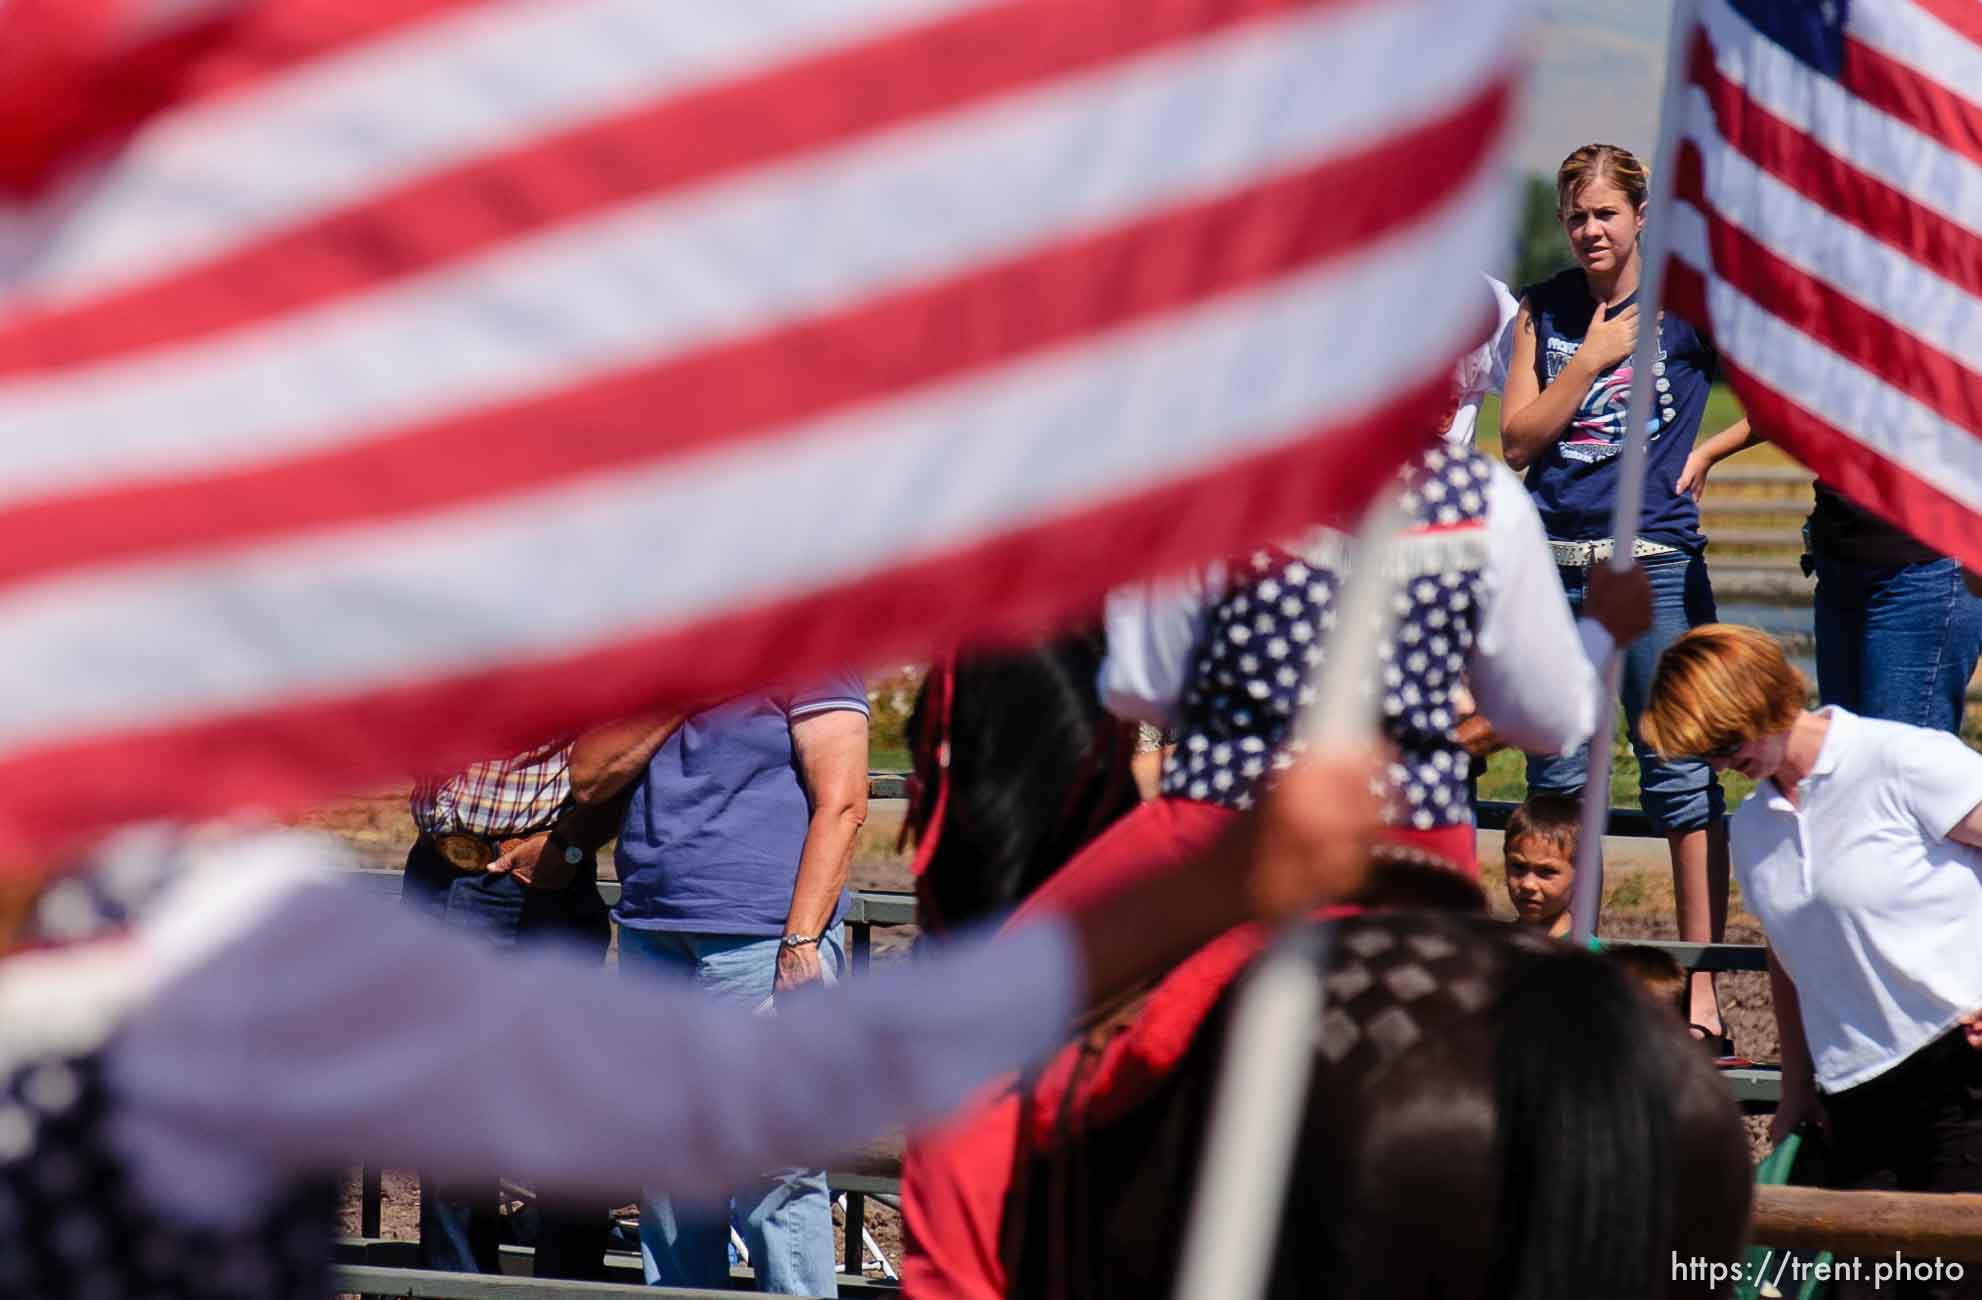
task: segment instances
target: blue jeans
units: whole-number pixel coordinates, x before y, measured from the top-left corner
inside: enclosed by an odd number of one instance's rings
[[[758,1291],[805,1296],[838,1296],[831,1200],[823,1170],[771,1170],[760,1180],[733,1193],[733,1214],[751,1260]],[[657,971],[691,978],[714,995],[738,1002],[738,1014],[757,1014],[772,995],[780,939],[644,930],[620,927],[621,969]],[[668,1198],[648,1193],[642,1197],[640,1232],[643,1271],[649,1285],[722,1289],[729,1284],[729,1216],[675,1206]],[[828,982],[837,982],[846,969],[845,926],[840,924],[823,938],[818,951]]]
[[[526,942],[577,945],[588,957],[603,962],[610,940],[610,925],[605,905],[589,875],[560,890],[532,890],[509,876],[462,876],[423,840],[408,855],[401,902],[449,928],[504,949]],[[456,1272],[499,1274],[500,1222],[497,1185],[447,1186],[421,1176],[419,1267]],[[606,1280],[603,1259],[611,1226],[606,1205],[557,1205],[540,1202],[534,1276],[575,1280]],[[561,1117],[546,1115],[546,1124],[562,1123]]]
[[[1982,651],[1982,599],[1966,591],[1957,562],[1949,559],[1902,565],[1865,565],[1812,552],[1815,574],[1814,625],[1820,701],[1861,715],[1958,733],[1965,713],[1967,687]]]
[[[1708,764],[1698,759],[1662,759],[1651,751],[1638,735],[1638,720],[1646,704],[1656,663],[1663,650],[1691,627],[1716,620],[1715,602],[1703,555],[1680,552],[1643,559],[1650,582],[1653,606],[1653,626],[1624,652],[1620,689],[1632,746],[1640,766],[1640,793],[1643,808],[1656,827],[1665,832],[1687,832],[1705,828],[1724,814],[1723,794]],[[1563,757],[1528,756],[1527,779],[1530,793],[1547,792],[1579,796],[1587,778],[1588,748],[1584,746]],[[1559,571],[1571,606],[1580,614],[1587,575],[1584,569],[1564,568]],[[1608,727],[1599,729],[1604,743],[1610,743]]]

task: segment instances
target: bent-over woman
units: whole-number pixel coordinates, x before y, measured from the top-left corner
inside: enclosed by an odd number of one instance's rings
[[[1772,992],[1783,1048],[1783,1092],[1772,1130],[1778,1139],[1804,1121],[1828,1122],[1832,1179],[1841,1187],[1937,1192],[1982,1191],[1982,756],[1946,732],[1858,716],[1838,706],[1806,710],[1807,686],[1771,637],[1753,628],[1711,624],[1688,632],[1668,649],[1658,665],[1641,730],[1662,753],[1698,756],[1760,782],[1730,820],[1733,860],[1745,904],[1761,920],[1769,943]],[[1965,1286],[1929,1287],[1925,1296],[1982,1295],[1982,1269]]]

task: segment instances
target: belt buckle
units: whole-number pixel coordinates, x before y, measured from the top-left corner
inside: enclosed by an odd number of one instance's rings
[[[484,874],[495,856],[494,848],[489,841],[480,836],[463,832],[435,837],[434,843],[441,856],[453,867],[464,874]]]

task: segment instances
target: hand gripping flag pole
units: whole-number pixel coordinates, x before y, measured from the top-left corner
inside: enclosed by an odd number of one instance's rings
[[[1176,1291],[1179,1300],[1251,1300],[1265,1293],[1312,1068],[1314,1031],[1324,1000],[1325,935],[1290,923],[1251,976],[1237,1006],[1205,1139],[1206,1143]],[[1367,741],[1376,734],[1380,693],[1375,687],[1382,648],[1390,643],[1396,615],[1393,553],[1407,522],[1392,493],[1385,493],[1367,512],[1353,550],[1352,566],[1342,589],[1337,631],[1300,729],[1311,752]]]
[[[1658,139],[1648,201],[1650,216],[1640,248],[1641,270],[1638,295],[1640,325],[1631,358],[1632,369],[1626,440],[1620,452],[1612,528],[1613,550],[1609,563],[1615,572],[1631,568],[1643,501],[1648,442],[1648,421],[1653,402],[1664,273],[1671,236],[1675,164],[1684,115],[1683,95],[1686,82],[1686,39],[1695,24],[1700,0],[1678,0],[1673,7]],[[1618,695],[1622,647],[1614,649],[1600,676],[1596,729],[1589,746],[1589,766],[1583,792],[1576,872],[1572,889],[1572,941],[1586,945],[1595,932],[1603,885],[1602,837],[1608,822],[1613,723]]]

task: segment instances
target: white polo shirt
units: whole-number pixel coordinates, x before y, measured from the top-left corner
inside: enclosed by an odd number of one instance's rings
[[[1800,807],[1792,806],[1772,780],[1761,783],[1730,819],[1732,856],[1746,906],[1760,919],[1776,955],[1798,988],[1803,1025],[1820,1089],[1833,1093],[1869,1081],[1942,1035],[1982,1003],[1982,852],[1948,839],[1946,834],[1982,802],[1982,756],[1949,733],[1861,717],[1834,706],[1825,710],[1831,721],[1814,768],[1800,788]]]

